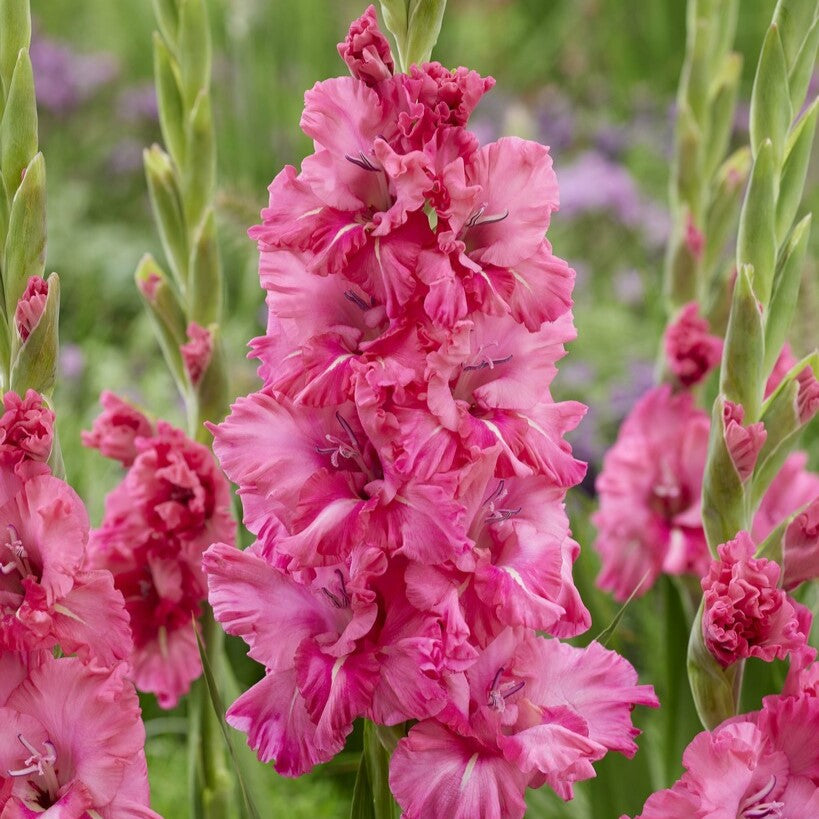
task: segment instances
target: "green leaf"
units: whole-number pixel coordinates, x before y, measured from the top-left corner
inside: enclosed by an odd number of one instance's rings
[[[785,137],[793,116],[788,90],[788,73],[778,27],[773,23],[768,30],[762,49],[752,91],[750,114],[750,131],[752,151],[756,158],[763,142],[767,139],[772,140],[774,163],[778,168],[784,149]]]
[[[184,167],[186,142],[185,135],[185,117],[180,88],[181,82],[176,65],[162,37],[156,31],[153,38],[154,54],[154,72],[161,129],[164,141],[178,167]]]
[[[7,97],[9,88],[18,58],[21,49],[29,50],[31,31],[30,6],[29,0],[0,0],[0,92],[0,102]]]
[[[155,219],[163,246],[172,271],[180,288],[184,292],[187,285],[189,255],[186,229],[179,186],[170,157],[156,144],[145,150],[143,156],[150,198]]]
[[[251,819],[261,819],[261,814],[253,801],[245,782],[241,767],[238,761],[231,737],[224,719],[226,711],[208,658],[206,649],[194,623],[194,628],[208,694],[233,766],[233,770],[241,791],[246,814]]]
[[[764,328],[756,294],[750,280],[750,267],[744,266],[739,272],[735,283],[731,309],[725,339],[720,377],[720,390],[728,400],[742,405],[745,411],[745,423],[753,423],[758,417],[765,383],[762,368],[764,357]]]
[[[33,76],[31,63],[27,50],[20,50],[12,76],[0,125],[0,165],[7,193],[11,197],[21,184],[23,172],[38,151],[38,124]]]
[[[616,613],[610,622],[594,639],[597,642],[606,647],[614,634],[631,602],[640,592],[644,582],[652,571],[649,569],[644,574],[631,593]],[[642,594],[646,590],[642,590]]]
[[[43,314],[27,339],[19,348],[12,366],[10,384],[10,388],[22,396],[27,389],[33,389],[47,396],[51,395],[56,378],[59,344],[59,320],[60,286],[59,278],[55,272],[48,279],[48,293]]]
[[[213,207],[207,210],[194,240],[190,264],[189,296],[188,301],[189,306],[188,315],[190,319],[204,326],[219,320],[222,312],[223,291],[222,270],[217,240]]]
[[[776,221],[776,210],[775,189],[778,171],[774,163],[773,144],[767,139],[761,143],[755,159],[748,188],[741,212],[737,245],[737,269],[741,270],[744,265],[750,265],[753,269],[753,283],[756,294],[764,307],[768,305],[774,272],[776,253],[775,225]]]
[[[790,68],[789,77],[789,86],[792,109],[796,112],[802,107],[815,66],[816,60],[817,45],[819,45],[819,16],[813,23],[795,60]]]
[[[776,216],[776,237],[783,237],[787,234],[797,213],[801,200],[807,172],[811,157],[819,107],[819,97],[804,114],[789,136],[786,147],[785,157],[782,169]]]
[[[42,153],[37,153],[29,164],[22,182],[12,200],[3,269],[6,314],[10,327],[19,300],[31,276],[44,274],[46,243],[46,208],[45,165]]]
[[[216,169],[216,160],[210,98],[207,90],[203,89],[199,94],[190,115],[185,132],[187,161],[183,168],[182,180],[183,188],[183,199],[186,221],[192,227],[199,225],[205,209],[213,198]]]
[[[368,777],[371,787],[373,806],[374,819],[398,819],[401,811],[392,796],[389,786],[389,755],[381,744],[373,723],[366,719],[364,726],[364,749],[363,754],[366,759],[368,770]]]
[[[211,58],[211,40],[206,8],[203,0],[179,0],[179,37],[178,56],[181,72],[183,99],[186,108],[191,110],[201,90],[208,89],[210,84]]]
[[[810,234],[812,217],[809,213],[794,228],[781,249],[778,257],[770,304],[765,325],[765,359],[762,374],[767,375],[771,372],[784,343],[794,315],[803,272],[803,266]]]
[[[350,819],[376,819],[371,782],[370,784],[369,777],[367,759],[366,755],[362,752],[354,787],[350,815]]]

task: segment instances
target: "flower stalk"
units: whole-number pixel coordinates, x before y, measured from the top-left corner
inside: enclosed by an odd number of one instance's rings
[[[223,317],[223,272],[218,246],[213,202],[216,172],[216,157],[210,97],[211,43],[206,6],[202,0],[155,0],[154,9],[159,31],[154,34],[154,71],[164,149],[156,144],[144,151],[144,166],[154,216],[170,275],[150,256],[143,257],[134,276],[144,304],[153,321],[158,341],[187,408],[189,436],[206,444],[210,437],[204,422],[220,420],[226,412],[228,400],[227,374],[219,327]],[[189,701],[189,782],[192,817],[204,819],[237,815],[238,799],[219,722],[224,716],[215,712],[202,678],[194,684]],[[201,619],[202,643],[220,689],[236,687],[224,653],[222,631],[216,628],[209,608]],[[242,779],[251,792],[258,787],[255,760],[238,742],[233,759],[244,768]]]
[[[733,540],[741,531],[749,531],[759,502],[795,444],[801,430],[812,415],[800,402],[800,391],[817,376],[816,353],[798,364],[766,401],[766,384],[781,350],[795,307],[810,224],[810,215],[792,227],[802,193],[816,122],[816,103],[794,124],[794,112],[801,108],[807,88],[803,60],[815,60],[817,11],[799,0],[780,0],[762,47],[753,86],[750,119],[752,167],[740,214],[736,254],[736,273],[720,372],[719,394],[714,405],[702,497],[703,524],[710,552],[716,557],[718,545]],[[742,661],[723,669],[703,647],[700,620],[694,623],[689,650],[689,679],[701,720],[707,729],[736,714],[741,692]],[[761,421],[764,432],[747,477],[739,474],[732,460],[722,417],[727,404],[741,407],[747,426]]]

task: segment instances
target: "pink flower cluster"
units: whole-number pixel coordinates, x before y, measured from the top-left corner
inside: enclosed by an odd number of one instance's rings
[[[660,573],[705,575],[710,561],[702,523],[700,501],[706,461],[710,422],[707,414],[695,406],[692,395],[686,391],[675,393],[666,385],[651,389],[637,404],[620,429],[617,441],[605,456],[603,469],[596,484],[601,505],[594,518],[599,531],[596,546],[603,563],[597,583],[623,601],[639,586],[639,594],[648,590]],[[788,529],[784,557],[786,586],[790,588],[805,580],[819,577],[819,530],[815,518],[819,502],[819,476],[805,469],[806,455],[799,453],[791,454],[763,498],[751,531],[754,543],[761,543],[778,525],[796,513],[801,513]],[[722,421],[724,439],[740,480],[748,480],[767,434],[760,423],[743,426],[742,407],[727,403]]]
[[[139,689],[155,693],[162,708],[173,707],[202,671],[192,619],[198,618],[208,589],[201,565],[202,552],[214,541],[235,542],[235,523],[230,512],[230,490],[207,447],[189,440],[182,431],[161,420],[154,425],[141,412],[107,391],[101,398],[104,409],[91,431],[83,434],[83,442],[128,467],[124,480],[107,496],[102,526],[92,531],[88,548],[88,563],[111,572],[117,589],[124,597],[134,643],[131,659],[134,681]]]
[[[88,515],[78,496],[66,483],[52,475],[47,463],[54,441],[54,415],[38,394],[30,390],[23,399],[9,391],[3,397],[5,412],[0,420],[0,617],[0,818],[9,819],[39,815],[157,817],[148,806],[148,784],[144,750],[144,732],[134,686],[127,681],[132,644],[124,601],[109,572],[89,565],[86,546],[89,534]]]
[[[814,662],[800,667],[793,666],[783,695],[765,697],[759,711],[727,720],[712,732],[704,731],[695,737],[683,755],[685,774],[669,789],[657,792],[649,798],[639,819],[691,819],[777,817],[809,818],[819,816],[819,744],[815,741],[819,726],[819,702],[816,684],[819,666]],[[816,654],[809,649],[804,658],[809,662]]]
[[[775,561],[753,557],[755,548],[748,532],[740,532],[735,539],[718,547],[719,559],[712,562],[708,572],[701,582],[704,598],[702,629],[706,646],[724,668],[741,659],[754,656],[769,662],[776,658],[783,659],[789,653],[801,649],[805,646],[812,616],[807,608],[789,598],[785,591],[779,588],[780,567]]]
[[[237,401],[225,422],[214,428],[214,451],[242,497],[245,521],[258,540],[245,552],[217,543],[205,555],[211,605],[227,632],[244,637],[266,676],[231,706],[227,718],[280,773],[297,776],[338,753],[358,716],[389,726],[416,721],[392,757],[390,784],[407,817],[487,815],[523,816],[523,789],[547,784],[569,798],[573,782],[593,776],[592,764],[610,750],[635,753],[630,712],[635,704],[657,705],[655,696],[624,659],[596,644],[580,650],[534,633],[571,637],[588,628],[589,618],[571,578],[577,552],[562,500],[585,472],[562,437],[586,412],[578,402],[554,403],[548,388],[566,344],[575,334],[570,308],[573,273],[543,237],[559,199],[548,148],[526,140],[506,139],[481,147],[465,126],[471,112],[492,81],[462,67],[452,72],[433,62],[397,75],[371,6],[338,48],[353,76],[319,82],[307,95],[302,127],[316,145],[299,172],[288,166],[273,181],[262,224],[250,231],[261,251],[260,278],[267,292],[268,333],[251,343],[264,384],[260,391]]]

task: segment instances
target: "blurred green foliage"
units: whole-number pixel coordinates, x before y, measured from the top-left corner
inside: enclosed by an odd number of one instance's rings
[[[552,145],[566,211],[554,217],[549,236],[557,252],[578,269],[575,310],[578,333],[556,383],[556,398],[579,398],[592,408],[574,441],[581,457],[591,460],[587,489],[626,409],[650,383],[664,316],[662,300],[663,227],[675,92],[685,44],[683,0],[449,0],[436,58],[450,66],[465,64],[499,80],[473,119],[483,140],[514,132]],[[100,520],[105,495],[121,477],[118,465],[80,447],[78,432],[92,423],[101,389],[114,389],[180,425],[185,417],[133,285],[133,270],[145,251],[161,257],[141,168],[141,148],[161,139],[151,111],[153,13],[147,0],[32,0],[37,39],[60,42],[79,54],[109,54],[116,73],[67,107],[41,107],[40,140],[48,165],[49,244],[47,270],[58,270],[62,282],[61,375],[55,402],[68,478],[88,503],[93,522]],[[305,91],[320,79],[344,73],[335,48],[365,0],[210,0],[214,33],[214,105],[219,161],[217,207],[227,286],[228,319],[224,332],[236,396],[256,387],[254,365],[244,359],[247,340],[263,331],[263,297],[256,274],[256,250],[245,234],[266,201],[266,187],[284,163],[297,163],[311,146],[297,128]],[[598,766],[598,778],[577,787],[577,798],[566,807],[545,790],[530,796],[531,816],[601,819],[639,810],[647,793],[679,776],[681,751],[697,728],[683,667],[689,617],[668,580],[631,605],[610,644],[637,664],[643,681],[655,684],[664,708],[634,713],[644,732],[640,753],[632,762],[612,754]],[[267,816],[346,816],[357,760],[343,756],[295,783],[271,775]],[[183,819],[185,784],[184,708],[168,715],[143,698],[155,808],[167,817]],[[594,619],[586,641],[601,631],[617,611],[616,603],[593,587],[598,564],[588,517],[594,502],[580,489],[570,498],[576,537],[584,548],[574,576]],[[740,99],[747,101],[757,55],[774,0],[742,3],[737,46],[745,57]],[[818,344],[816,251],[816,230],[791,341],[800,352]],[[259,672],[243,661],[242,645],[229,645],[247,684]],[[815,157],[804,206],[819,206]],[[37,74],[38,94],[60,72]],[[748,141],[742,121],[735,126],[735,143]]]

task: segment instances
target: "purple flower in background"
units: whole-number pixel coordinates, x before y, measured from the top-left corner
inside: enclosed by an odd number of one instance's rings
[[[614,292],[618,300],[622,303],[628,306],[635,306],[642,302],[645,292],[645,286],[641,275],[635,268],[627,268],[619,271],[615,274],[613,281]]]
[[[79,379],[83,374],[85,367],[85,356],[81,348],[75,344],[65,343],[60,346],[59,362],[59,366],[61,377],[68,381],[73,381]]]
[[[32,38],[30,53],[35,81],[38,105],[56,114],[65,115],[87,99],[100,87],[112,81],[118,73],[119,67],[115,56],[106,53],[90,54],[77,54],[66,44],[35,32]]]
[[[145,82],[124,89],[118,96],[117,103],[117,116],[125,122],[154,121],[158,119],[158,105],[154,86],[152,82]]]
[[[627,375],[627,380],[623,383],[617,384],[612,387],[609,405],[612,416],[616,419],[622,419],[631,411],[638,399],[651,389],[655,385],[654,372],[654,362],[647,360],[638,360],[630,363]]]
[[[668,218],[661,206],[643,196],[627,169],[597,151],[587,151],[579,156],[574,162],[563,167],[561,174],[561,214],[570,218],[594,212],[608,211],[613,213],[622,224],[640,231],[653,243],[666,237],[668,228]]]

